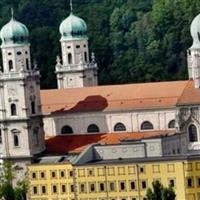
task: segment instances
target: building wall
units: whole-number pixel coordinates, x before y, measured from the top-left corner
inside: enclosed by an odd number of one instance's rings
[[[114,128],[115,124],[119,122],[123,123],[126,127],[126,132],[137,132],[141,131],[141,125],[144,121],[148,121],[152,123],[154,127],[154,130],[168,130],[168,125],[170,121],[175,119],[176,113],[176,108],[172,109],[152,110],[125,112],[121,111],[111,112],[105,112],[99,111],[101,112],[81,113],[71,113],[65,114],[65,113],[58,115],[48,115],[44,117],[44,127],[46,136],[53,136],[61,134],[61,130],[63,126],[67,125],[71,126],[75,134],[82,134],[87,133],[87,127],[91,124],[96,124],[99,128],[101,133],[109,133],[114,132]]]
[[[197,159],[192,161],[180,160],[176,160],[144,162],[138,162],[137,164],[133,162],[125,163],[122,161],[118,161],[111,163],[99,164],[75,166],[73,167],[68,163],[64,164],[28,165],[29,192],[28,194],[30,200],[43,199],[55,199],[59,200],[68,199],[66,200],[72,199],[87,200],[91,199],[96,200],[105,200],[109,199],[118,200],[145,200],[146,191],[151,185],[154,180],[159,180],[164,186],[168,186],[170,182],[175,184],[174,185],[175,192],[178,200],[196,200],[199,198],[200,178],[199,174],[200,172],[200,160]],[[52,194],[52,186],[57,184],[57,195]],[[41,186],[46,186],[47,189],[45,194],[41,194]],[[67,188],[66,192],[62,194],[62,185],[65,184]],[[38,194],[33,194],[33,187],[38,187]],[[64,170],[66,175],[64,177],[60,177],[61,170]],[[45,178],[40,177],[40,172],[45,172]],[[192,179],[192,185],[188,186],[188,179]],[[37,173],[36,178],[32,179],[32,173]],[[56,173],[56,178],[51,176],[52,171]],[[71,192],[71,188],[70,188],[73,183],[75,191]],[[123,183],[124,188],[120,187]],[[113,189],[111,188],[111,184],[113,184]],[[71,175],[73,170],[73,176]],[[94,191],[92,188],[94,185]]]

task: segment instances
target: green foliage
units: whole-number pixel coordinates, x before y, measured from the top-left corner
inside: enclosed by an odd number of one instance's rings
[[[99,66],[99,79],[101,84],[154,81],[183,79],[187,78],[186,50],[191,46],[192,42],[189,30],[192,19],[196,16],[200,9],[200,0],[132,0],[74,0],[73,5],[75,14],[85,19],[88,26],[88,35],[90,39],[90,49],[95,52]],[[56,55],[60,53],[60,45],[59,41],[60,37],[59,29],[59,25],[63,19],[67,17],[69,13],[69,5],[66,0],[42,0],[38,1],[32,0],[2,0],[0,3],[0,26],[4,25],[10,18],[9,8],[14,6],[16,18],[26,24],[31,33],[32,54],[33,59],[36,59],[41,70],[42,78],[42,88],[56,88],[56,80],[54,72]]]
[[[172,186],[170,186],[166,188],[158,181],[154,181],[152,184],[152,188],[154,189],[148,188],[147,193],[146,195],[148,200],[175,200],[176,196],[176,195],[174,191]]]
[[[2,173],[0,177],[0,199],[11,200],[26,200],[27,184],[25,180],[18,182],[17,183],[15,186],[13,186],[13,182],[14,178],[12,164],[10,161],[5,161],[3,165],[3,169]]]

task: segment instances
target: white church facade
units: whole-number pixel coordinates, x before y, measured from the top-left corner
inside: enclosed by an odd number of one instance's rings
[[[172,137],[165,144],[165,150],[169,145],[176,146],[182,141],[189,150],[199,151],[200,147],[200,44],[199,36],[200,26],[200,14],[195,18],[191,26],[191,34],[193,38],[193,45],[188,51],[188,62],[189,80],[181,81],[163,82],[120,85],[98,86],[97,73],[98,68],[93,52],[90,57],[88,39],[86,34],[87,30],[87,24],[80,18],[71,13],[61,24],[60,28],[61,38],[61,45],[62,55],[57,57],[57,63],[55,67],[55,71],[57,77],[58,89],[50,90],[40,90],[40,75],[37,66],[31,63],[30,46],[28,38],[29,34],[27,27],[14,19],[14,17],[1,29],[2,51],[3,65],[0,74],[0,137],[1,154],[3,159],[10,159],[22,166],[24,162],[30,162],[36,157],[42,154],[46,151],[45,142],[45,138],[57,137],[57,136],[105,134],[117,133],[141,133],[141,138],[143,133],[148,132],[160,132],[164,131],[177,133],[182,139],[176,136]]]

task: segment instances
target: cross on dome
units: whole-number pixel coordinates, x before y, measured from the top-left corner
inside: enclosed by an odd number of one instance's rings
[[[72,14],[73,11],[73,0],[70,0],[70,8]]]
[[[11,17],[13,20],[14,16],[14,10],[15,9],[11,8]]]

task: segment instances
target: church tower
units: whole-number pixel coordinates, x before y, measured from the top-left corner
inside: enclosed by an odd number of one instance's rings
[[[23,168],[25,161],[29,162],[35,155],[39,154],[45,150],[43,125],[41,112],[40,93],[40,74],[36,66],[32,68],[31,60],[29,39],[28,41],[29,32],[25,25],[17,21],[12,17],[9,23],[6,24],[1,30],[1,34],[2,46],[1,44],[3,65],[0,70],[0,139],[3,159],[8,159],[19,165]]]
[[[195,88],[200,88],[200,15],[199,13],[194,19],[191,25],[191,35],[193,39],[193,45],[189,48],[187,53],[188,59],[188,69],[189,79],[194,80],[195,86]]]
[[[88,42],[88,38],[86,34],[87,30],[87,26],[84,20],[78,17],[73,14],[71,8],[71,14],[61,23],[60,28],[61,38],[60,43],[61,41],[62,59],[62,64],[61,59],[57,56],[57,61],[56,70],[58,86],[59,89],[64,88],[75,88],[80,87],[95,86],[98,84],[97,77],[97,65],[95,61],[95,57],[93,52],[90,60]]]

